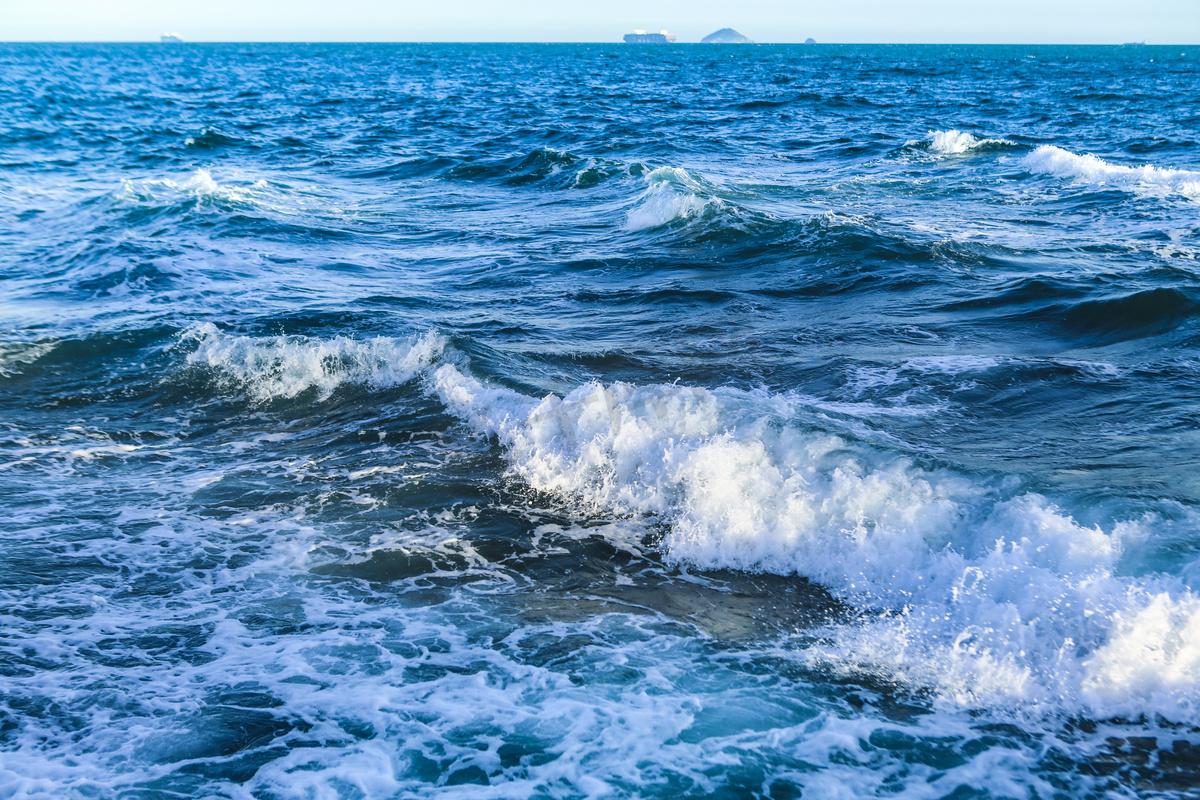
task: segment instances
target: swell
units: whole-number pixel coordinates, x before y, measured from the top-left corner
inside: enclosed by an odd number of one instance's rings
[[[608,263],[644,265],[666,275],[676,269],[730,276],[733,282],[726,285],[748,294],[778,300],[908,291],[955,283],[963,272],[1003,273],[1027,269],[1028,254],[1000,244],[955,240],[932,232],[916,230],[868,216],[828,213],[791,218],[756,210],[720,196],[680,194],[675,188],[650,188],[641,204],[629,212],[628,240],[646,249]]]
[[[645,168],[640,162],[606,164],[555,151],[542,150],[478,172],[504,184],[521,185],[527,180],[582,189],[616,176],[621,178],[613,193],[581,204],[578,211],[605,228],[618,248],[608,263],[651,261],[667,272],[677,265],[738,265],[743,269],[763,269],[767,275],[791,272],[787,286],[765,285],[762,292],[817,296],[844,292],[906,289],[940,280],[935,268],[945,264],[998,269],[1018,262],[1018,253],[1002,246],[957,242],[911,230],[892,229],[882,220],[830,213],[788,218],[764,209],[767,204],[751,189],[721,185],[701,174],[675,167]],[[218,181],[202,169],[183,179],[127,180],[109,202],[93,197],[84,202],[98,238],[97,246],[76,254],[47,254],[51,262],[69,258],[72,268],[142,255],[135,243],[103,243],[103,236],[115,213],[121,223],[142,228],[170,223],[189,235],[270,237],[288,242],[319,239],[333,246],[349,245],[376,231],[375,223],[338,208],[313,188],[296,188],[265,180]],[[180,274],[146,266],[98,276],[83,268],[81,291],[105,294],[122,285],[136,291],[163,292],[179,283]],[[457,228],[406,233],[407,242],[478,243],[480,232]],[[448,166],[434,159],[446,177],[463,165]],[[522,242],[537,230],[508,233]]]
[[[408,159],[391,164],[368,169],[350,171],[349,176],[357,178],[395,180],[437,179],[454,182],[487,183],[510,187],[536,186],[553,189],[588,189],[614,179],[643,176],[648,170],[641,162],[626,163],[612,158],[586,157],[562,150],[539,148],[523,154],[498,158],[486,155],[431,155]]]
[[[1019,279],[993,294],[943,306],[950,311],[985,312],[975,318],[1047,330],[1056,336],[1074,340],[1082,344],[1102,345],[1166,334],[1194,320],[1200,312],[1200,291],[1193,287],[1161,286],[1114,294],[1107,281],[1083,279],[1053,279],[1038,277]],[[992,309],[1001,310],[999,314],[989,313]]]
[[[172,341],[179,329],[166,326],[152,326],[145,328],[99,333],[77,337],[45,337],[34,339],[11,339],[0,343],[0,382],[20,378],[24,381],[47,379],[69,385],[79,386],[91,383],[107,373],[112,380],[121,381],[123,377],[111,376],[112,363],[135,362],[140,359],[153,363],[157,354]]]
[[[1158,335],[1171,331],[1196,316],[1200,308],[1200,292],[1168,288],[1154,288],[1122,296],[1082,301],[1064,310],[1061,324],[1070,334],[1099,341],[1114,341]]]
[[[698,172],[672,167],[648,168],[640,163],[588,159],[562,151],[540,149],[522,155],[479,164],[436,158],[415,161],[417,173],[395,173],[407,181],[428,166],[447,179],[488,181],[511,188],[534,183],[544,188],[586,188],[617,179],[606,195],[579,201],[578,213],[604,228],[617,248],[609,263],[655,263],[666,272],[686,265],[704,268],[731,265],[763,271],[766,276],[790,273],[786,281],[766,280],[760,291],[768,296],[815,296],[878,291],[902,291],[947,281],[945,268],[990,270],[1024,269],[1032,256],[1002,244],[955,240],[929,232],[907,229],[865,216],[831,213],[788,217],[773,209],[771,199],[753,188],[722,184]],[[117,216],[121,223],[141,228],[174,223],[192,235],[273,237],[290,242],[318,238],[332,246],[350,245],[378,229],[369,216],[352,214],[312,187],[300,188],[264,180],[216,180],[204,169],[180,178],[125,180],[119,190],[104,202],[94,196],[83,204],[99,241]],[[78,289],[82,293],[105,298],[119,293],[164,294],[180,286],[180,274],[147,263],[97,275],[86,269]],[[140,257],[139,252],[121,252],[137,245],[103,243],[80,253],[46,253],[48,263],[70,259],[72,266]],[[475,230],[423,232],[420,240],[467,243],[481,238]],[[948,130],[948,151],[984,147],[987,140]],[[1074,312],[1061,328],[1067,335],[1092,328],[1086,309]],[[1186,303],[1173,302],[1168,315],[1175,325],[1191,314]],[[1047,316],[1070,310],[1043,302]],[[392,174],[386,170],[360,174],[372,180]],[[1007,305],[1017,301],[1002,294],[994,304]],[[539,233],[533,228],[521,232],[522,242]],[[1155,329],[1152,324],[1133,323],[1131,328]],[[992,303],[987,297],[963,302]],[[573,269],[579,264],[568,260],[563,266]]]
[[[763,277],[762,292],[768,294],[832,295],[855,291],[902,290],[947,280],[940,267],[1002,270],[1020,266],[1028,258],[1021,252],[999,244],[957,241],[934,233],[896,225],[870,215],[829,212],[796,216],[773,211],[769,202],[752,188],[722,185],[704,175],[677,167],[660,167],[644,175],[645,188],[631,203],[626,201],[624,232],[632,243],[654,249],[645,251],[667,267],[678,257],[698,266],[710,263],[757,271]],[[787,274],[787,288],[774,285],[769,276]]]

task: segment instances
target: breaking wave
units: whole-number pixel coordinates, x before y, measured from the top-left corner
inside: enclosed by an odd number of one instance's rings
[[[538,399],[477,380],[451,363],[436,364],[444,343],[429,335],[411,346],[289,341],[213,344],[202,347],[203,358],[262,386],[256,394],[293,396],[301,387],[318,386],[327,392],[343,378],[377,384],[420,377],[449,410],[502,445],[514,474],[534,489],[570,498],[590,510],[652,518],[667,526],[662,546],[668,558],[697,566],[799,574],[819,581],[868,614],[859,624],[838,628],[830,645],[812,657],[829,666],[877,671],[937,691],[939,698],[957,705],[1134,716],[1152,713],[1187,722],[1200,718],[1200,601],[1182,581],[1165,575],[1133,580],[1118,569],[1125,541],[1141,539],[1154,524],[1152,517],[1116,521],[1104,527],[1082,525],[1056,503],[1002,478],[972,478],[932,468],[796,423],[796,400],[783,395],[692,387],[585,384],[566,396]],[[355,366],[331,370],[326,365],[331,354]]]
[[[1021,165],[1030,172],[1074,180],[1097,189],[1115,189],[1144,195],[1159,196],[1177,195],[1193,199],[1200,198],[1200,172],[1187,170],[1162,168],[1151,165],[1135,167],[1110,163],[1090,154],[1080,155],[1056,146],[1042,145],[1021,160]]]
[[[123,180],[116,197],[127,202],[150,205],[159,205],[176,202],[182,199],[190,199],[198,202],[243,203],[252,201],[267,185],[265,181],[257,181],[249,186],[238,186],[226,183],[218,183],[207,169],[198,169],[182,180],[163,179]]]
[[[1156,713],[1175,722],[1200,723],[1200,599],[1183,578],[1158,572],[1134,578],[1138,565],[1123,564],[1127,544],[1146,540],[1159,521],[1152,513],[1088,526],[1053,499],[1021,489],[1015,477],[967,475],[928,465],[824,430],[805,411],[821,404],[797,395],[673,385],[584,384],[565,396],[530,397],[471,376],[436,332],[410,341],[233,336],[204,324],[184,335],[198,345],[186,360],[215,370],[254,399],[292,398],[312,389],[325,398],[344,382],[383,387],[418,380],[447,410],[501,445],[513,475],[533,489],[571,500],[584,513],[620,514],[656,523],[663,531],[661,549],[668,560],[697,567],[796,574],[818,581],[862,613],[858,621],[833,628],[825,645],[807,649],[799,656],[824,669],[877,674],[935,692],[939,702],[958,707],[1135,718]]]
[[[204,210],[215,209],[240,209],[249,208],[289,216],[311,210],[326,211],[333,210],[324,199],[315,198],[313,192],[287,188],[265,179],[245,180],[216,180],[207,169],[198,169],[183,179],[162,179],[122,180],[120,189],[112,195],[118,202],[142,208],[188,208]]]
[[[960,154],[986,147],[1016,145],[1012,141],[1005,139],[982,138],[967,132],[952,129],[944,131],[930,131],[924,141],[930,151],[945,155]]]
[[[386,337],[363,341],[342,337],[322,340],[301,336],[245,337],[224,333],[211,323],[203,323],[181,334],[181,345],[195,347],[187,356],[187,364],[211,370],[220,384],[229,389],[243,392],[256,403],[295,398],[312,390],[318,399],[326,399],[342,384],[361,384],[379,388],[396,386],[410,381],[442,351],[445,342],[438,335],[429,335],[414,343]]]
[[[626,228],[632,232],[661,227],[677,220],[686,220],[699,218],[709,213],[717,213],[731,208],[730,204],[716,196],[716,187],[680,168],[662,167],[647,174],[646,179],[649,185],[640,197],[636,206],[627,213]]]
[[[1200,601],[1184,583],[1164,576],[1139,581],[1122,576],[1118,568],[1125,540],[1141,538],[1155,522],[1149,518],[1116,521],[1104,528],[1082,525],[1055,502],[999,478],[974,478],[934,469],[796,423],[795,404],[784,395],[677,386],[583,385],[567,396],[538,400],[480,382],[451,365],[442,365],[429,377],[430,386],[451,411],[501,442],[515,474],[535,489],[570,497],[596,510],[654,517],[668,527],[661,546],[670,559],[697,566],[797,574],[818,580],[855,607],[877,611],[835,632],[832,644],[811,657],[829,667],[875,671],[936,691],[940,699],[957,705],[1106,715],[1158,714],[1187,721],[1200,720]]]

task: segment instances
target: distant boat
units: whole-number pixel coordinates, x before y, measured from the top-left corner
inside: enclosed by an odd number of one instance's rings
[[[656,33],[648,33],[644,30],[636,30],[632,33],[623,35],[625,43],[670,43],[675,42],[677,37],[664,29]]]
[[[171,44],[183,43],[183,39],[178,34],[170,33],[166,33],[160,36],[160,42]]]
[[[1145,40],[1139,42],[1127,42],[1122,45],[1126,47],[1145,46],[1146,44]]]

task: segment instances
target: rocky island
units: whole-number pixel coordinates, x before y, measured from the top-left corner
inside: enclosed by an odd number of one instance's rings
[[[731,28],[723,28],[703,38],[700,43],[734,44],[735,43],[753,43],[753,40]]]

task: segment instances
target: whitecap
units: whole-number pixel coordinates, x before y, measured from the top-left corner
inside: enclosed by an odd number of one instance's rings
[[[1192,199],[1200,198],[1200,172],[1180,169],[1161,168],[1152,165],[1130,166],[1109,163],[1091,154],[1080,155],[1052,145],[1042,145],[1021,159],[1021,166],[1032,173],[1064,178],[1098,189],[1114,189],[1131,192],[1141,195],[1160,196],[1178,195]]]
[[[907,458],[812,428],[795,419],[794,398],[766,393],[678,386],[587,383],[564,397],[532,398],[479,381],[450,363],[431,371],[427,384],[449,410],[503,445],[513,474],[535,489],[569,497],[583,508],[655,520],[667,529],[661,544],[668,560],[701,567],[798,574],[818,581],[867,615],[857,624],[836,626],[823,644],[796,656],[834,670],[878,673],[935,692],[939,703],[965,708],[1016,709],[1017,713],[1160,714],[1175,721],[1200,722],[1200,601],[1180,579],[1160,573],[1137,579],[1122,572],[1123,541],[1144,538],[1156,523],[1152,516],[1085,525],[1052,499],[1020,489],[1016,478],[965,475],[920,465]]]
[[[210,368],[225,385],[242,391],[258,402],[292,398],[313,389],[319,398],[327,398],[342,384],[364,384],[382,388],[400,385],[413,379],[421,369],[439,357],[445,345],[444,339],[436,334],[428,334],[420,339],[406,340],[384,337],[363,341],[341,337],[318,339],[300,336],[253,337],[224,333],[211,323],[202,323],[181,334],[181,343],[196,346],[187,356],[188,364]]]
[[[626,228],[632,232],[660,227],[678,219],[688,219],[700,217],[709,209],[723,209],[728,205],[713,194],[713,188],[681,168],[665,167],[651,171],[646,177],[649,186],[641,196],[636,206],[627,212]]]
[[[119,200],[143,204],[153,204],[185,198],[190,198],[198,201],[213,200],[236,203],[252,200],[256,189],[264,188],[266,183],[258,182],[249,187],[218,183],[207,169],[198,169],[184,179],[152,179],[138,180],[124,179],[116,196]]]
[[[925,144],[930,151],[943,155],[954,155],[963,154],[981,147],[1015,145],[1011,140],[979,137],[967,132],[952,129],[944,131],[929,131],[926,138],[923,142],[908,142],[909,145]]]
[[[215,207],[252,207],[284,215],[291,215],[315,208],[320,211],[333,211],[324,200],[314,203],[315,193],[311,190],[296,190],[262,179],[223,179],[219,181],[206,169],[198,169],[184,178],[152,178],[137,180],[123,179],[119,190],[112,195],[120,202],[135,205],[157,207],[189,203],[200,209]]]

